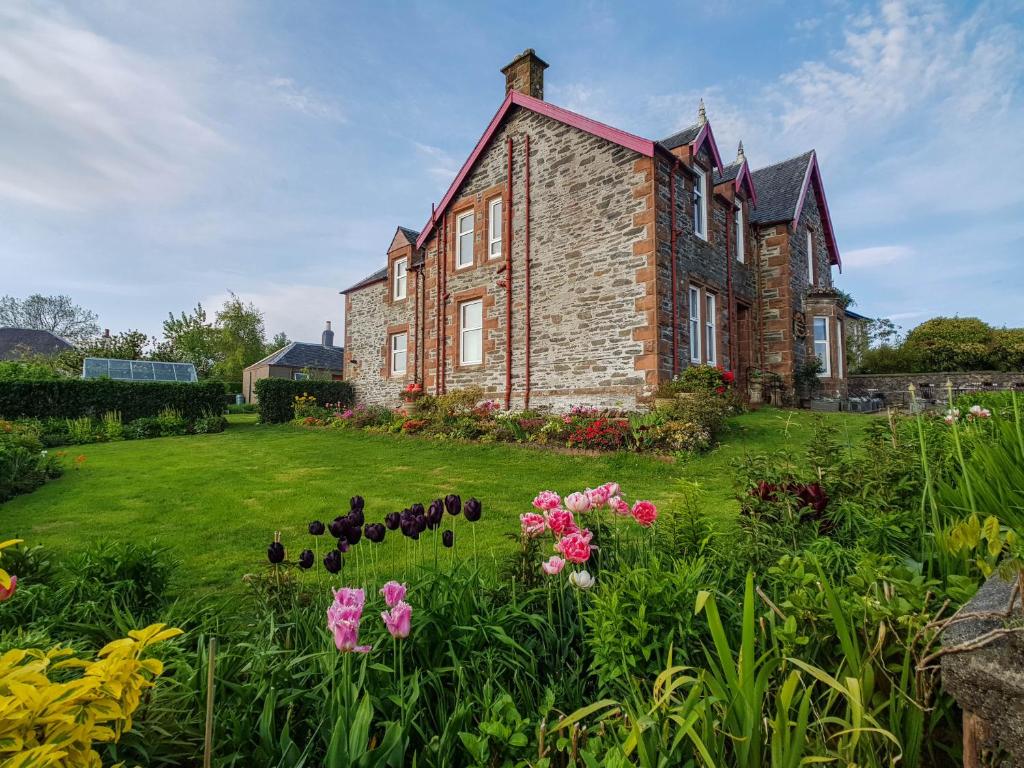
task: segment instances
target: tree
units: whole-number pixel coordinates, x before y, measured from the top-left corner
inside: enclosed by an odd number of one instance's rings
[[[276,334],[266,348],[266,354],[268,355],[288,345],[290,342],[285,332],[281,331]]]
[[[920,357],[923,370],[939,371],[983,370],[991,364],[989,360],[994,338],[992,327],[975,317],[937,317],[924,322],[910,331],[903,345],[906,350]]]
[[[46,296],[34,294],[22,300],[9,296],[0,297],[0,327],[15,327],[50,331],[76,345],[82,344],[95,337],[99,334],[98,316],[93,312],[74,303],[68,295]]]
[[[266,341],[263,314],[251,303],[246,304],[233,292],[215,317],[218,334],[219,361],[214,365],[214,374],[223,381],[241,381],[243,369],[265,356]]]
[[[219,336],[217,329],[208,322],[206,312],[200,303],[191,315],[184,312],[177,318],[171,313],[163,324],[164,341],[159,345],[157,354],[160,358],[170,361],[193,363],[199,377],[204,378],[209,376],[220,357],[218,348]]]

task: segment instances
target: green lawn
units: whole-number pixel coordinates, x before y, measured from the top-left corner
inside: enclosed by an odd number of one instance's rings
[[[313,542],[305,528],[311,519],[329,520],[348,511],[349,496],[364,495],[368,522],[382,520],[385,513],[451,493],[482,499],[485,517],[475,526],[481,558],[507,552],[513,544],[503,535],[518,530],[518,514],[531,509],[530,501],[538,490],[550,489],[565,493],[610,480],[620,481],[628,499],[650,498],[668,515],[695,482],[700,486],[700,505],[726,518],[736,513],[729,461],[740,454],[807,445],[813,416],[806,412],[765,409],[734,418],[719,448],[678,464],[639,455],[573,456],[527,447],[436,442],[414,437],[373,435],[347,430],[309,430],[289,425],[257,426],[252,415],[232,416],[230,428],[222,434],[168,438],[71,447],[68,456],[85,455],[82,465],[30,495],[15,499],[0,507],[0,540],[14,534],[30,543],[68,549],[99,541],[157,542],[170,548],[183,563],[181,589],[235,589],[242,575],[265,565],[265,549],[277,529],[292,556]],[[405,557],[406,542],[396,533],[379,546],[360,544],[355,551],[366,557],[366,546],[373,546],[379,564],[393,571]],[[851,442],[860,435],[869,418],[851,414],[829,414]],[[460,517],[456,524],[456,550],[471,552],[470,526]],[[433,548],[420,544],[423,557],[433,557]],[[324,536],[320,546],[332,545],[334,540]]]

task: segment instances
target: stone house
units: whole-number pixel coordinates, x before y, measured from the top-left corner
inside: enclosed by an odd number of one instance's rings
[[[845,379],[840,308],[832,289],[831,268],[840,262],[814,151],[753,172],[741,146],[734,162],[724,165],[702,103],[696,124],[659,142],[639,137],[543,101],[544,62],[529,49],[504,68],[507,96],[422,230],[397,227],[382,268],[342,292],[345,297],[345,373],[361,402],[394,405],[407,384],[418,382],[431,394],[476,385],[505,407],[565,409],[576,404],[628,408],[641,407],[659,385],[693,364],[714,364],[734,371],[743,389],[753,373],[761,368],[778,373],[791,387],[796,367],[815,352],[828,362],[821,379],[826,392],[841,393]]]
[[[319,377],[335,380],[342,380],[344,368],[344,348],[334,346],[334,333],[328,320],[320,344],[299,342],[292,342],[244,369],[242,384],[246,402],[253,403],[257,401],[255,385],[258,380],[266,378],[283,378],[295,380],[302,380],[312,377]]]

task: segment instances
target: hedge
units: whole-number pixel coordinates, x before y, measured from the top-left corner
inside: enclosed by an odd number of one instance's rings
[[[62,379],[50,381],[0,381],[0,416],[8,418],[77,418],[82,416],[99,417],[110,411],[119,411],[124,423],[139,418],[156,416],[166,408],[173,408],[189,421],[211,414],[221,414],[224,410],[224,389],[220,383],[131,382],[102,379],[91,380],[73,379]]]
[[[305,394],[315,396],[319,405],[339,403],[348,407],[354,403],[354,390],[350,382],[318,380],[295,381],[290,379],[266,378],[258,380],[255,384],[255,393],[261,423],[281,423],[289,421],[294,417],[294,398]]]

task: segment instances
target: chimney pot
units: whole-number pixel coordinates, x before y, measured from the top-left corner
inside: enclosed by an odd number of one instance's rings
[[[506,76],[506,96],[510,91],[515,90],[537,99],[543,100],[544,71],[549,65],[537,56],[533,48],[528,48],[520,54],[507,65],[500,70]]]
[[[334,334],[331,328],[331,322],[327,320],[325,329],[322,333],[322,346],[327,347],[334,347]]]

